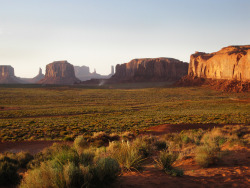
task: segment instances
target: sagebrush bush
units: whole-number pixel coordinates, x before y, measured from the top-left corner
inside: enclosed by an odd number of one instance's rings
[[[84,150],[83,152],[79,154],[79,158],[80,164],[84,165],[85,166],[89,166],[87,165],[93,164],[95,156],[95,153],[89,150]]]
[[[120,168],[119,164],[115,159],[107,158],[101,158],[95,155],[95,153],[90,149],[86,150],[82,150],[80,153],[76,151],[74,147],[71,148],[67,146],[57,145],[58,146],[53,146],[45,151],[44,150],[45,154],[49,154],[50,157],[47,158],[43,157],[39,165],[28,171],[27,175],[25,177],[22,182],[20,187],[27,188],[32,187],[36,188],[41,187],[54,187],[61,188],[84,187],[99,187],[102,185],[107,185],[113,181],[117,177],[120,172]]]
[[[93,171],[93,184],[94,184],[99,187],[105,185],[109,184],[115,180],[118,176],[120,174],[121,170],[119,163],[116,160],[109,157],[107,158],[101,158],[101,159],[97,161],[95,168],[91,171]]]
[[[204,144],[206,145],[197,146],[195,153],[195,159],[198,165],[200,165],[202,167],[209,167],[211,165],[217,164],[221,157],[220,154],[220,147],[216,144]]]
[[[10,158],[8,157],[3,157],[0,161],[0,186],[3,186],[14,185],[18,184],[21,178],[18,173],[17,171],[18,169],[18,161]]]
[[[77,151],[81,151],[83,149],[88,147],[88,143],[85,139],[84,136],[80,135],[81,136],[76,137],[73,144],[75,148]]]
[[[20,152],[16,154],[16,157],[18,161],[20,167],[22,168],[26,168],[28,163],[32,160],[34,159],[33,155],[29,154],[31,153],[25,152]]]
[[[148,136],[145,136],[141,137],[137,137],[132,143],[133,147],[137,147],[139,151],[143,158],[145,158],[152,154],[154,150],[154,144],[156,140],[154,137]]]
[[[157,140],[154,144],[157,150],[166,150],[168,147],[165,141],[161,140]]]
[[[165,151],[161,151],[157,159],[155,160],[158,167],[159,167],[163,170],[168,174],[174,176],[181,176],[183,175],[183,171],[179,169],[175,168],[172,166],[175,161],[177,160],[178,156],[179,155],[170,152],[166,150]]]

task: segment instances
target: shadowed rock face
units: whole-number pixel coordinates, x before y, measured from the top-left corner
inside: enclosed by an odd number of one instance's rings
[[[66,61],[56,61],[52,63],[51,63],[46,66],[46,71],[45,78],[39,81],[38,83],[43,84],[63,84],[67,85],[72,84],[79,82],[80,82],[80,80],[76,78],[74,69],[73,65],[72,65]]]
[[[217,52],[209,54],[201,52],[196,52],[195,54],[191,55],[189,68],[188,72],[189,76],[199,77],[203,78],[222,79],[233,80],[246,81],[250,81],[250,44],[245,46],[232,46],[226,47]]]
[[[121,81],[158,81],[177,80],[181,78],[183,76],[187,75],[188,71],[188,63],[185,63],[181,61],[171,58],[147,58],[143,59],[135,59],[127,63],[119,65],[116,66],[116,71],[115,75],[111,78],[112,80]]]
[[[0,84],[11,84],[20,83],[21,81],[15,76],[14,72],[14,68],[10,66],[6,65],[2,65],[4,66],[0,66]]]

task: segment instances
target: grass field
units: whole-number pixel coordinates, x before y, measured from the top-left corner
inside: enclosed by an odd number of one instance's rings
[[[192,124],[196,123],[237,124],[249,124],[250,120],[250,93],[224,93],[204,88],[193,87],[177,88],[171,88],[160,85],[154,88],[140,88],[136,89],[136,84],[130,90],[128,86],[119,89],[97,88],[54,86],[45,87],[32,85],[28,86],[10,86],[2,85],[0,88],[0,140],[5,141],[32,140],[37,140],[41,139],[46,140],[63,140],[72,139],[81,134],[89,135],[96,131],[115,132],[122,132],[128,130],[137,131],[152,126],[162,124],[178,124],[183,123]]]

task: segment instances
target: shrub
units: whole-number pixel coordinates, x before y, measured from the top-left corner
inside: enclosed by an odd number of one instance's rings
[[[74,163],[70,162],[66,164],[63,169],[63,174],[65,182],[65,187],[82,187],[86,182],[84,181],[84,177],[82,171],[80,167],[75,165]]]
[[[206,145],[199,146],[196,148],[195,157],[196,162],[202,167],[209,167],[210,165],[217,164],[220,158],[220,148],[215,144],[209,144],[211,145],[206,144]]]
[[[18,184],[21,178],[17,172],[18,168],[18,161],[10,158],[8,157],[3,157],[0,161],[0,185],[3,186],[14,185]]]
[[[159,167],[163,170],[168,174],[174,176],[181,176],[183,175],[183,171],[179,169],[173,167],[172,164],[177,160],[178,156],[177,154],[171,153],[170,152],[165,150],[166,151],[161,151],[158,157],[159,158],[155,160],[158,167]]]
[[[20,152],[16,154],[16,157],[18,161],[20,167],[22,168],[26,168],[28,163],[32,160],[34,159],[33,155],[29,154],[31,153],[25,152]]]
[[[125,132],[123,132],[121,136],[124,141],[128,141],[134,139],[135,137],[134,133],[127,131]]]
[[[134,140],[132,144],[134,148],[135,147],[138,148],[139,151],[143,158],[145,158],[152,154],[154,147],[153,149],[153,144],[155,141],[154,137],[152,140],[152,137],[145,136],[143,137],[138,137]]]
[[[88,143],[82,135],[77,137],[76,138],[74,141],[74,146],[77,151],[79,151],[87,147],[88,147]]]
[[[157,150],[166,150],[167,149],[167,145],[165,141],[157,140],[159,141],[156,141],[154,145],[155,145]]]
[[[20,185],[20,188],[32,188],[49,187],[53,187],[57,188],[62,187],[62,188],[67,186],[65,186],[65,181],[63,176],[62,169],[56,169],[55,166],[52,161],[42,162],[40,166],[34,169],[28,171],[28,175],[26,176],[25,176]]]
[[[104,184],[109,184],[117,178],[121,171],[120,167],[117,161],[116,160],[109,157],[110,158],[102,158],[99,160],[98,160],[96,165],[94,169],[93,170],[93,184],[94,184],[99,187],[100,186]]]
[[[95,155],[96,154],[88,150],[85,150],[85,151],[80,154],[79,153],[79,158],[80,164],[84,165],[85,166],[89,166],[87,165],[93,164]]]
[[[64,153],[71,150],[72,151],[72,149],[70,147],[70,146],[62,144],[54,143],[53,145],[45,149],[41,152],[35,155],[33,160],[28,163],[28,168],[35,168],[39,167],[41,163],[45,161],[52,160],[54,157],[55,156],[61,153]]]
[[[115,143],[112,142],[107,149],[108,152],[110,156],[111,157],[117,160],[123,170],[130,170],[128,171],[135,170],[139,170],[142,166],[143,157],[142,156],[138,148],[132,145],[128,142],[123,142]]]

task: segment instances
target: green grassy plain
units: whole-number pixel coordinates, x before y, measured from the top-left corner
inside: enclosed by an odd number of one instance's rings
[[[152,126],[162,124],[178,124],[182,123],[193,124],[197,123],[236,124],[249,124],[250,120],[250,93],[225,93],[200,87],[185,87],[173,88],[162,85],[156,87],[138,88],[134,85],[131,87],[125,85],[117,89],[113,86],[99,88],[95,87],[51,86],[44,87],[35,85],[10,86],[0,85],[0,140],[5,141],[34,140],[56,140],[71,139],[80,134],[90,135],[93,132],[102,131],[109,132],[122,132],[128,130],[137,131]]]

